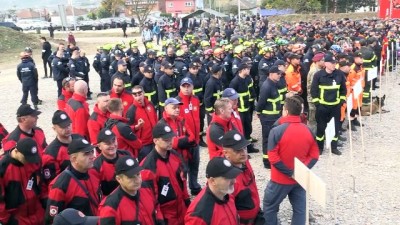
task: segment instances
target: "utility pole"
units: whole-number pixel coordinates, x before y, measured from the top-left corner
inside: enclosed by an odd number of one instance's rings
[[[325,13],[328,13],[328,0],[326,0],[325,3]]]

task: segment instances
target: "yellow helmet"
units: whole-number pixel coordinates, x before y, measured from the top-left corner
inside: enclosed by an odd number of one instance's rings
[[[152,49],[153,47],[153,43],[151,42],[147,42],[146,45],[147,50],[148,49]]]
[[[252,46],[253,43],[250,41],[245,41],[243,44],[243,46],[247,48]]]
[[[180,50],[176,51],[176,56],[179,56],[177,57],[182,56],[184,55],[184,51],[183,50]]]
[[[234,52],[235,54],[239,54],[239,53],[243,52],[244,48],[243,45],[239,45],[234,48]]]
[[[203,40],[202,42],[201,40],[201,46],[203,47],[210,46],[210,43],[207,41]]]

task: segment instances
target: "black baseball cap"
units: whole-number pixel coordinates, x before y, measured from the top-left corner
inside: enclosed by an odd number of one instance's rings
[[[65,112],[61,110],[58,110],[54,112],[52,119],[52,123],[53,125],[57,125],[63,128],[64,128],[68,127],[71,123],[71,119],[70,118]]]
[[[96,216],[85,216],[81,211],[71,208],[67,208],[60,213],[55,216],[53,221],[53,225],[96,225],[98,222],[98,217]]]
[[[278,66],[273,66],[269,69],[269,73],[276,73],[281,74],[282,72],[283,71],[279,70]]]
[[[189,68],[198,68],[202,66],[197,62],[193,62],[193,61],[189,64]]]
[[[224,134],[224,135],[221,141],[223,147],[230,148],[231,148],[234,150],[239,151],[248,146],[250,143],[245,137],[236,130],[231,130]]]
[[[238,67],[238,71],[242,71],[240,70],[251,68],[251,66],[250,66],[246,63],[241,63]]]
[[[163,64],[163,67],[166,69],[173,69],[174,67],[174,65],[168,62],[167,62]]]
[[[27,137],[18,141],[15,148],[23,155],[24,155],[24,159],[29,163],[39,163],[40,161],[40,157],[39,155],[36,141],[31,138]]]
[[[19,117],[31,115],[36,116],[41,114],[41,111],[36,110],[34,107],[29,104],[25,104],[21,105],[18,109],[16,115],[17,113],[17,117]]]
[[[231,88],[227,88],[223,91],[222,96],[222,97],[231,99],[232,100],[238,99],[239,98],[239,94],[237,93],[235,89]]]
[[[294,53],[292,53],[287,57],[290,59],[300,59],[302,56],[298,54]]]
[[[140,62],[139,67],[145,67],[147,65],[146,62]]]
[[[279,60],[275,61],[276,62],[272,65],[276,66],[285,65],[285,61],[281,60]]]
[[[337,63],[337,61],[335,57],[331,54],[325,54],[324,58],[324,62],[335,63]]]
[[[144,169],[140,166],[138,160],[130,156],[123,156],[118,159],[115,165],[115,173],[116,175],[123,174],[129,177],[131,177],[137,174]]]
[[[167,139],[171,138],[175,136],[175,134],[172,130],[171,127],[163,123],[158,122],[153,128],[152,132],[153,138],[162,138]]]
[[[111,130],[107,128],[102,128],[104,129],[100,130],[99,134],[97,136],[97,143],[105,142],[109,143],[108,142],[115,140],[116,136]]]
[[[212,67],[211,72],[213,73],[217,73],[223,69],[223,66],[222,66],[218,64],[214,64]]]
[[[238,168],[232,165],[226,158],[222,157],[215,157],[209,161],[206,168],[206,176],[207,178],[214,177],[214,178],[219,177],[223,177],[229,179],[234,179],[243,171]]]
[[[115,57],[116,56],[122,56],[123,55],[122,52],[123,51],[117,50],[114,52]]]
[[[154,73],[154,71],[152,67],[150,66],[145,66],[144,69],[144,71],[142,72],[147,73]]]
[[[94,150],[95,146],[92,146],[87,140],[82,137],[76,139],[72,139],[71,143],[68,146],[68,153],[69,155],[74,153],[83,152],[89,152],[93,150]]]

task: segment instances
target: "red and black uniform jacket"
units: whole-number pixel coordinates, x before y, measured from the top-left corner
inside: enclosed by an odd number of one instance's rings
[[[0,142],[9,134],[8,132],[2,124],[0,122]],[[1,142],[0,144],[0,150],[2,147],[2,143]]]
[[[90,140],[92,144],[97,144],[97,137],[101,129],[103,129],[107,120],[109,116],[109,113],[107,112],[105,113],[100,110],[96,104],[93,109],[93,113],[91,114],[87,123]]]
[[[184,104],[180,106],[180,117],[184,118],[186,126],[187,129],[191,131],[194,135],[195,140],[198,145],[200,141],[200,103],[199,99],[195,95],[187,96],[183,95],[180,91],[176,99]]]
[[[117,154],[116,158],[112,159],[108,159],[102,154],[101,154],[95,159],[94,163],[94,167],[93,167],[98,174],[98,176],[100,180],[101,188],[103,196],[107,196],[119,186],[119,183],[116,181],[115,176],[115,164],[119,157],[122,156],[126,155],[130,155],[130,153],[126,151],[122,150],[117,150]]]
[[[131,105],[133,104],[134,99],[132,95],[125,90],[123,90],[120,94],[116,93],[115,93],[114,89],[111,89],[109,93],[110,93],[110,98],[120,98],[122,102],[124,108],[123,115],[126,115],[126,113]]]
[[[243,171],[236,177],[236,181],[234,187],[234,193],[232,193],[233,198],[234,196],[235,205],[239,215],[240,219],[240,224],[246,225],[253,224],[255,219],[260,211],[260,200],[257,187],[254,173],[249,161],[248,159],[245,164],[240,169]]]
[[[165,158],[159,155],[154,148],[140,164],[144,169],[141,173],[143,182],[142,184],[142,188],[151,188],[158,201],[163,218],[168,225],[184,225],[184,216],[190,201],[189,195],[187,190],[186,171],[183,160],[180,155],[174,150],[167,151],[167,157]]]
[[[142,142],[143,145],[148,145],[153,143],[152,131],[158,120],[156,111],[152,103],[144,97],[144,105],[142,106],[139,102],[135,101],[133,103],[129,108],[127,112],[126,117],[128,119],[128,123],[135,132],[137,136]],[[144,121],[144,125],[139,129],[135,131],[135,125],[137,125],[139,119],[141,119]]]
[[[225,196],[224,200],[218,199],[211,191],[207,185],[196,197],[191,204],[188,209],[185,218],[185,225],[239,225],[239,219],[237,211],[235,205],[233,196],[227,195]]]
[[[319,157],[319,149],[313,134],[307,125],[303,124],[299,116],[287,116],[280,119],[280,125],[271,129],[268,140],[268,154],[271,165],[271,180],[279,184],[290,185],[298,183],[292,178],[294,168],[294,158],[296,157],[303,163],[310,168],[314,166]]]
[[[19,126],[17,126],[14,130],[5,137],[2,141],[3,150],[6,151],[13,150],[11,149],[15,148],[17,142],[22,139],[29,137],[35,140],[37,144],[38,150],[41,156],[42,155],[44,151],[44,150],[47,146],[46,138],[42,129],[37,127],[33,128],[31,134],[25,132],[21,130]]]
[[[172,148],[182,155],[186,163],[191,156],[188,150],[193,147],[197,146],[193,132],[189,129],[188,130],[189,125],[184,118],[180,117],[180,116],[174,119],[173,119],[167,115],[165,111],[163,113],[163,118],[157,123],[162,123],[171,127],[172,131],[174,132],[176,136],[172,138]]]
[[[71,166],[70,166],[56,177],[49,185],[49,192],[47,206],[45,214],[45,225],[51,225],[55,215],[67,208],[73,208],[81,211],[85,216],[94,216],[98,214],[98,205],[100,201],[101,193],[100,186],[100,182],[95,171],[93,169],[88,171],[87,173],[82,173],[77,171]],[[86,189],[89,192],[87,193],[79,186],[77,182],[68,172],[69,171],[72,173]]]
[[[214,158],[215,157],[222,157],[224,156],[222,150],[223,150],[221,142],[223,135],[227,132],[234,129],[237,130],[237,129],[231,119],[226,120],[222,118],[215,114],[213,114],[212,119],[207,129],[207,142],[209,153],[210,159]]]
[[[240,133],[243,135],[244,135],[242,122],[240,116],[240,115],[237,109],[234,109],[231,116],[231,120],[234,125],[234,126],[238,131]]]
[[[64,89],[62,89],[62,93],[61,94],[58,98],[57,103],[58,109],[61,110],[65,111],[66,107],[66,105],[68,101],[72,96],[73,94],[73,92],[68,91]]]
[[[127,224],[158,225],[164,224],[163,219],[159,206],[151,189],[145,188],[140,188],[135,196],[130,195],[124,191],[121,187],[119,187],[102,201],[99,207],[99,214],[100,220],[99,225],[123,225]]]
[[[90,140],[89,138],[89,134],[87,124],[90,115],[89,112],[89,107],[87,102],[86,101],[86,96],[82,96],[75,93],[74,93],[72,97],[67,103],[65,111],[71,119],[72,123],[72,133],[75,133],[80,135],[84,137],[88,140]]]
[[[0,223],[6,225],[43,225],[44,208],[47,198],[47,186],[43,184],[41,176],[41,168],[40,164],[23,164],[17,160],[11,157],[11,151],[8,151],[0,161]]]
[[[133,156],[137,158],[139,150],[141,149],[142,145],[142,143],[140,139],[138,139],[131,127],[127,124],[128,120],[125,118],[117,115],[111,114],[110,114],[109,118],[106,123],[105,127],[107,127],[112,130],[112,131],[116,136],[118,145],[118,149],[126,150],[126,151],[130,152]]]

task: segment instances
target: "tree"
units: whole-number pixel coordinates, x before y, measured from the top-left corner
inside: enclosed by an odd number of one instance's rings
[[[97,18],[97,14],[96,13],[92,11],[93,12],[89,12],[87,16],[88,18],[92,20],[96,20]]]
[[[145,22],[146,21],[149,14],[157,2],[156,0],[129,0],[131,1],[127,1],[126,5],[131,7],[131,13],[136,16],[139,23],[139,26],[141,32],[142,30],[144,21]]]
[[[118,9],[122,6],[124,6],[125,1],[123,0],[103,0],[101,3],[101,7],[107,10],[111,13],[114,18],[117,14]]]
[[[321,8],[321,0],[298,0],[294,1],[280,0],[263,0],[262,5],[262,6],[266,8],[279,9],[291,9],[295,10],[296,13],[316,13],[320,12]]]
[[[112,16],[111,12],[106,9],[102,7],[100,7],[97,11],[97,17],[98,19],[111,17]]]

